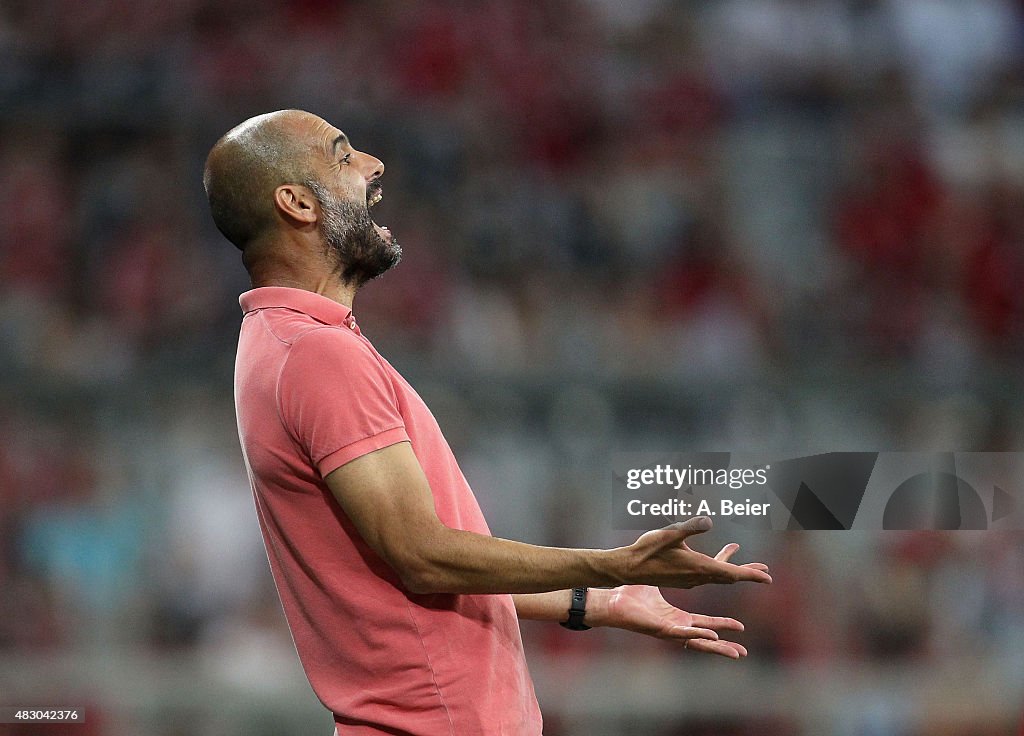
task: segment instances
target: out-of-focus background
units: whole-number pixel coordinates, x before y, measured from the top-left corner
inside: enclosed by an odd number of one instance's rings
[[[405,244],[403,264],[356,299],[363,330],[421,392],[443,426],[496,534],[543,544],[609,546],[632,538],[610,528],[609,450],[714,450],[807,453],[835,450],[1021,450],[1024,422],[1024,3],[1008,0],[807,0],[456,2],[5,0],[0,22],[0,705],[74,705],[88,709],[86,726],[0,727],[0,734],[202,736],[328,734],[331,720],[305,684],[273,589],[234,432],[230,374],[246,278],[236,251],[210,223],[199,178],[206,151],[227,128],[256,113],[296,106],[324,115],[387,165],[384,202],[374,212]],[[673,596],[684,608],[744,619],[747,661],[715,661],[635,636],[528,623],[523,630],[549,736],[991,736],[1016,733],[1024,705],[1024,536],[1008,533],[716,532],[697,544],[708,551],[737,536],[744,557],[771,563],[774,587],[700,589]]]

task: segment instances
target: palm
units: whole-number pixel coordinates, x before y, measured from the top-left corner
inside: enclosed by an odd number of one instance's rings
[[[641,585],[627,585],[612,590],[608,603],[608,625],[658,638],[677,641],[689,649],[735,658],[746,655],[746,649],[740,644],[719,639],[718,631],[743,631],[743,625],[735,619],[690,613],[677,608],[668,603],[656,587]]]

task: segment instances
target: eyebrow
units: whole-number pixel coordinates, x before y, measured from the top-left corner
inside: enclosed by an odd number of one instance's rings
[[[336,155],[338,146],[342,144],[347,143],[348,139],[344,133],[340,133],[332,142],[332,155]]]

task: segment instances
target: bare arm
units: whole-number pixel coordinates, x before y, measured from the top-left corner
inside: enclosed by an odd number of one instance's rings
[[[607,550],[569,549],[537,546],[448,528],[437,517],[429,484],[408,442],[401,442],[350,461],[325,477],[329,488],[369,546],[391,565],[409,591],[416,593],[541,593],[579,586],[611,586],[631,583],[686,588],[707,583],[772,582],[764,564],[734,565],[689,549],[685,539],[710,528],[711,520],[701,517],[646,533],[630,546]]]

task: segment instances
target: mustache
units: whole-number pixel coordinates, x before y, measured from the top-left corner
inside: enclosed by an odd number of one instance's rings
[[[368,184],[366,191],[366,199],[368,203],[376,194],[382,191],[382,185],[379,179],[375,179]]]

